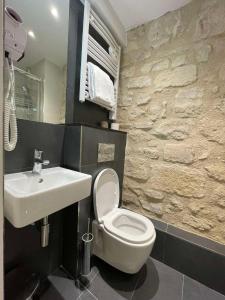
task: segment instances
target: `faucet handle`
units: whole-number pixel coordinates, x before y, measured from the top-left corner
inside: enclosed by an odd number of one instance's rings
[[[42,157],[43,151],[35,149],[34,152],[34,158],[40,160],[42,160]]]
[[[45,166],[50,164],[50,161],[48,160],[44,160],[42,164],[45,165]]]

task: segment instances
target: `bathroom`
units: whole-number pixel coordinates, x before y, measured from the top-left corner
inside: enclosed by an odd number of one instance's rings
[[[0,193],[0,299],[11,300],[90,300],[137,300],[225,300],[225,84],[225,0],[169,0],[165,1],[133,0],[3,0],[0,5],[0,56],[1,65],[0,90],[2,102],[0,110],[0,179],[2,187]]]

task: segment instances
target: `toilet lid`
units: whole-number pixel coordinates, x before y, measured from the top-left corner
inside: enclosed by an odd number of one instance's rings
[[[119,181],[117,173],[112,169],[108,168],[103,170],[98,174],[98,175],[95,181],[94,186],[93,194],[94,198],[94,204],[95,216],[97,220],[101,223],[102,219],[107,213],[111,212],[114,208],[118,208],[119,204]]]

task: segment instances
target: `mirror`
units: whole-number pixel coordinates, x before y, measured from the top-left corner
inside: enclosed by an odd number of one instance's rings
[[[68,37],[69,11],[69,0],[6,0],[5,5],[13,8],[21,17],[23,21],[25,30],[27,31],[27,43],[24,58],[15,64],[15,92],[16,112],[17,118],[21,119],[58,124],[65,123],[66,94],[67,76],[67,59]]]

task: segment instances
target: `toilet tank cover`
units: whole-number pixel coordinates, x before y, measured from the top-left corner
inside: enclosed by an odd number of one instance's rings
[[[97,176],[95,180],[93,193],[94,201],[95,218],[101,223],[104,216],[110,212],[115,208],[118,208],[119,204],[119,181],[117,173],[113,169],[107,168],[108,169],[103,169]]]

